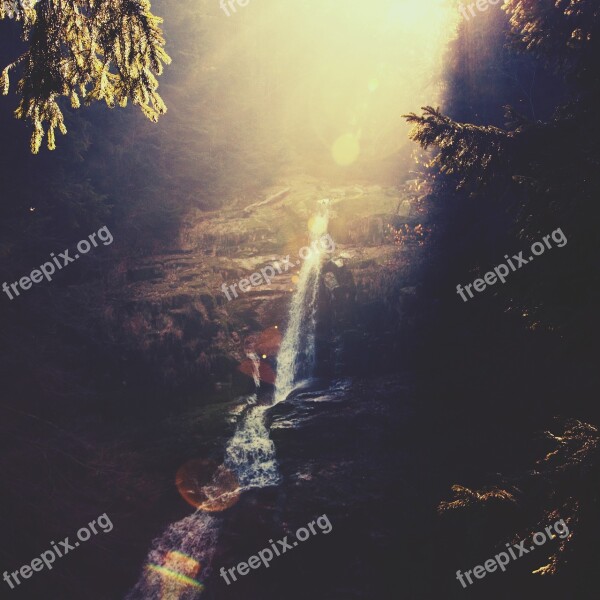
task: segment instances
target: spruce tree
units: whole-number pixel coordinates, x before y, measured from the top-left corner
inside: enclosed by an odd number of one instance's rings
[[[462,184],[475,180],[486,183],[488,175],[495,171],[489,167],[508,161],[510,152],[513,174],[540,176],[538,151],[558,133],[565,135],[573,121],[594,118],[590,113],[600,94],[600,75],[597,68],[600,57],[598,39],[600,35],[600,13],[597,0],[558,0],[554,2],[540,2],[536,0],[508,0],[504,6],[510,21],[510,33],[515,49],[530,54],[563,77],[571,92],[570,101],[557,108],[554,118],[547,123],[533,122],[511,107],[506,107],[507,129],[457,122],[432,107],[425,107],[422,115],[411,114],[406,116],[408,121],[415,124],[410,137],[426,148],[433,146],[440,150],[434,161],[444,172],[457,175]],[[527,162],[535,156],[535,167]],[[553,177],[553,164],[547,175]]]
[[[435,148],[433,173],[441,172],[444,183],[456,184],[468,193],[455,196],[467,199],[471,212],[461,212],[458,204],[451,205],[464,218],[478,218],[488,229],[495,203],[504,203],[504,209],[513,221],[512,234],[519,239],[508,243],[525,248],[560,226],[569,238],[569,250],[556,251],[552,259],[535,261],[536,276],[516,277],[510,286],[496,289],[513,312],[525,315],[533,328],[544,326],[553,331],[569,329],[574,338],[596,318],[592,301],[583,301],[600,282],[592,273],[596,272],[595,263],[600,247],[595,229],[600,191],[600,117],[597,107],[600,96],[600,46],[600,13],[597,0],[557,0],[551,3],[532,0],[508,0],[503,7],[507,14],[509,31],[507,53],[530,58],[545,74],[552,73],[560,91],[552,109],[539,112],[522,107],[505,106],[505,124],[475,124],[467,121],[478,118],[477,111],[463,110],[458,120],[434,107],[425,107],[421,115],[411,114],[406,117],[414,126],[410,136],[424,148]],[[482,260],[482,268],[494,259],[481,250],[472,254]],[[546,104],[541,87],[530,106]],[[525,86],[530,101],[536,83],[534,79]],[[447,220],[456,219],[456,215],[446,214]],[[462,31],[463,36],[468,39],[470,31]],[[489,251],[499,252],[490,245]]]
[[[20,26],[26,50],[3,69],[0,75],[0,89],[4,95],[9,93],[11,72],[17,73],[16,90],[21,99],[15,112],[16,117],[32,123],[31,152],[38,153],[45,134],[49,150],[55,149],[55,128],[66,134],[63,112],[58,104],[61,97],[69,98],[72,108],[79,108],[82,101],[87,105],[96,100],[103,100],[111,108],[117,105],[124,107],[129,101],[140,107],[145,116],[155,122],[167,109],[157,90],[158,84],[156,77],[171,60],[164,50],[165,41],[160,26],[163,20],[152,13],[149,0],[43,0],[34,5],[30,2],[0,3],[0,19],[11,18]]]

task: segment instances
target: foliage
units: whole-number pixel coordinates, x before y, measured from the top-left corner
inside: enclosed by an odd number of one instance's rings
[[[17,5],[15,18],[21,25],[23,39],[27,45],[26,51],[3,69],[0,78],[0,89],[5,96],[10,86],[9,74],[13,69],[21,73],[16,89],[21,98],[14,115],[32,123],[31,151],[37,154],[46,133],[48,149],[55,150],[55,128],[66,134],[64,116],[58,102],[61,97],[68,97],[73,108],[80,108],[81,98],[86,105],[103,99],[109,107],[126,106],[128,100],[140,107],[144,115],[153,121],[166,111],[166,106],[157,91],[158,83],[156,77],[171,60],[164,50],[165,43],[160,26],[163,20],[151,13],[149,0],[46,0],[30,8],[23,5]],[[7,7],[0,3],[0,20],[8,16]]]
[[[539,152],[547,149],[546,144],[557,142],[557,138],[569,134],[578,124],[575,120],[586,121],[587,128],[590,119],[599,120],[589,110],[590,105],[585,100],[590,93],[597,100],[598,87],[591,85],[591,78],[597,78],[598,68],[592,68],[600,58],[596,42],[600,20],[595,0],[560,0],[555,3],[541,3],[533,0],[525,1],[510,0],[504,7],[510,17],[511,35],[516,47],[526,50],[549,67],[556,69],[578,83],[578,89],[573,91],[571,102],[559,108],[548,123],[534,122],[511,106],[504,107],[508,130],[488,125],[479,126],[455,121],[432,107],[424,107],[422,117],[413,113],[405,116],[414,126],[410,136],[424,148],[436,147],[439,151],[433,162],[439,166],[442,173],[457,175],[461,183],[468,181],[488,181],[488,176],[497,171],[497,164],[510,153],[512,161],[512,174],[521,176],[536,175],[538,181],[543,177],[552,177],[554,165],[544,171],[540,168]]]
[[[519,534],[518,539],[524,539],[537,531],[543,531],[544,526],[563,518],[572,532],[575,523],[578,531],[593,530],[597,527],[598,480],[600,440],[597,427],[572,418],[561,425],[561,434],[546,431],[544,437],[551,449],[542,460],[537,461],[534,470],[513,477],[497,486],[488,487],[482,490],[472,490],[460,485],[452,485],[453,499],[441,502],[438,508],[440,514],[459,510],[463,512],[465,517],[471,517],[475,511],[490,511],[507,503],[522,510],[530,526]],[[571,545],[581,541],[586,536],[575,533],[561,540],[549,557],[549,563],[536,570],[535,574],[546,575],[556,573],[566,561],[567,552]]]
[[[442,114],[439,110],[429,106],[423,108],[424,114],[420,117],[413,113],[406,116],[407,121],[415,125],[410,135],[411,139],[417,142],[426,150],[433,146],[439,149],[431,165],[439,166],[442,173],[450,175],[458,175],[462,184],[475,180],[483,182],[488,174],[495,172],[498,159],[505,154],[510,136],[508,132],[495,127],[480,127],[466,123],[459,123]]]
[[[557,0],[553,2],[540,2],[536,0],[507,0],[504,8],[509,16],[514,43],[543,61],[548,65],[587,86],[594,81],[597,86],[599,79],[597,66],[600,52],[599,41],[600,17],[597,0]]]
[[[570,328],[572,339],[593,320],[590,274],[594,272],[592,261],[600,250],[593,226],[600,186],[600,116],[596,108],[600,95],[597,64],[600,59],[597,42],[600,17],[595,0],[541,2],[513,0],[504,5],[509,18],[504,31],[498,22],[489,24],[489,30],[501,31],[503,39],[485,38],[503,51],[488,48],[485,56],[477,42],[471,24],[463,24],[455,49],[449,89],[449,109],[460,115],[460,119],[429,106],[424,108],[422,115],[406,115],[413,128],[410,136],[424,148],[435,148],[431,167],[462,192],[462,206],[455,202],[444,218],[462,247],[462,278],[469,261],[478,260],[477,272],[483,273],[511,248],[522,249],[560,226],[569,239],[569,250],[538,263],[528,279],[516,277],[511,285],[493,290],[503,299],[507,310],[527,317],[531,327],[542,325],[549,330]],[[472,123],[486,114],[481,105],[493,103],[504,109],[504,123]],[[464,242],[465,228],[474,242]],[[480,88],[486,99],[478,99]],[[511,230],[510,237],[500,231]],[[482,226],[482,234],[473,228]],[[500,224],[511,221],[506,228]]]
[[[504,503],[506,502],[515,503],[516,499],[514,493],[497,487],[487,488],[480,491],[475,491],[460,485],[453,485],[451,488],[454,494],[454,499],[449,501],[442,501],[438,507],[438,511],[441,515],[448,510],[467,509],[480,505],[487,505],[490,503]]]

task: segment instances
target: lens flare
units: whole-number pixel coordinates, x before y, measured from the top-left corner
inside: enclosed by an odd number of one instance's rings
[[[273,385],[275,381],[275,373],[272,368],[267,362],[261,361],[259,367],[259,380],[264,383]],[[251,359],[246,359],[238,365],[237,370],[245,375],[252,378],[254,374],[254,365]],[[263,354],[263,358],[267,357]]]
[[[147,570],[161,576],[161,600],[176,600],[182,596],[187,589],[191,587],[199,591],[204,591],[204,585],[195,579],[200,571],[201,566],[199,562],[192,558],[178,551],[172,551],[167,553],[165,560],[163,565],[151,564],[147,565]]]
[[[356,162],[360,154],[360,143],[357,137],[353,134],[344,134],[335,141],[332,148],[332,157],[337,164],[341,166],[349,166]]]
[[[374,93],[379,87],[379,80],[376,78],[372,78],[369,82],[368,86],[369,92]]]
[[[255,348],[257,353],[264,354],[268,356],[276,356],[281,343],[282,335],[277,326],[274,326],[266,329],[260,333],[255,342]]]
[[[185,586],[192,586],[197,588],[204,589],[203,584],[191,578],[186,576],[179,573],[174,572],[164,567],[156,565],[148,565],[148,569],[154,572],[158,573],[163,576],[171,579]],[[164,598],[171,598],[167,595],[163,595]]]
[[[208,459],[194,459],[184,464],[177,472],[175,482],[180,494],[189,504],[198,509],[208,512],[220,512],[234,505],[238,500],[240,495],[238,481],[234,474],[222,465],[217,467],[216,463]]]

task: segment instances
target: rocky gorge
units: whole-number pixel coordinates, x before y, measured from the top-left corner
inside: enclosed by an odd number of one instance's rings
[[[27,321],[17,315],[7,326],[6,334],[19,332],[22,342],[13,360],[27,353],[33,368],[29,380],[11,379],[28,397],[22,412],[10,414],[6,426],[21,428],[18,458],[6,466],[18,482],[27,471],[36,483],[22,481],[20,488],[45,506],[46,520],[35,525],[36,539],[56,538],[76,514],[84,521],[89,510],[108,511],[116,527],[103,547],[89,549],[95,560],[109,561],[116,578],[110,582],[98,582],[97,599],[130,589],[150,543],[168,523],[191,513],[173,483],[176,471],[188,461],[200,458],[218,463],[253,383],[250,351],[258,353],[261,384],[266,390],[275,383],[275,362],[292,295],[298,283],[297,269],[279,275],[268,285],[256,287],[228,303],[221,290],[222,283],[240,280],[272,261],[294,255],[309,241],[307,225],[322,200],[329,200],[329,231],[336,249],[322,266],[318,310],[316,377],[339,381],[347,396],[361,397],[351,378],[369,379],[387,373],[385,397],[409,396],[410,381],[397,375],[397,362],[407,341],[396,336],[397,329],[410,325],[409,307],[415,293],[409,282],[402,282],[391,304],[381,292],[397,274],[412,249],[396,245],[393,229],[417,220],[410,207],[414,194],[408,185],[382,187],[371,183],[330,184],[306,175],[294,175],[265,189],[252,203],[246,198],[219,212],[192,211],[184,221],[179,237],[154,255],[120,257],[117,227],[113,254],[102,258],[102,276],[76,274],[44,290],[44,309],[27,299],[20,308]],[[313,448],[322,448],[330,403],[322,402],[312,419],[314,391],[274,411],[273,435],[289,485],[329,476],[327,462],[307,457],[294,440],[308,422],[317,424]],[[246,520],[242,506],[251,506],[258,522],[275,518],[268,507],[286,507],[287,485],[276,493],[277,503],[268,489],[248,492],[234,511]],[[56,485],[56,496],[47,497],[43,466],[37,462],[38,447],[53,448],[53,459],[70,476]],[[358,404],[344,408],[351,430],[341,433],[339,452],[353,439],[350,432],[371,409]],[[90,554],[73,558],[74,582],[91,576]],[[223,533],[222,553],[233,548],[227,532],[237,518],[234,512]],[[302,493],[289,508],[296,519],[303,518]],[[322,392],[334,408],[341,401],[334,390]],[[348,471],[336,469],[337,486],[344,486]],[[44,324],[34,339],[25,334],[29,327]],[[130,549],[122,561],[114,549],[123,544]],[[47,416],[47,423],[27,416],[33,410]],[[373,432],[383,424],[376,415],[367,430]],[[381,400],[381,419],[392,407]],[[10,510],[23,511],[16,496]],[[83,420],[78,413],[83,402],[88,416]],[[43,589],[44,577],[31,584]],[[64,589],[65,599],[77,591]],[[23,538],[23,549],[32,542]],[[354,469],[367,467],[360,461]],[[220,554],[214,560],[230,558]]]
[[[161,385],[189,388],[210,383],[215,391],[228,389],[241,384],[234,368],[245,360],[244,345],[246,340],[271,327],[284,325],[289,298],[295,287],[297,270],[277,275],[270,285],[257,286],[229,302],[221,290],[223,284],[240,280],[275,260],[290,255],[294,262],[308,238],[307,224],[321,199],[329,199],[331,204],[330,234],[335,242],[335,252],[324,269],[324,298],[329,306],[328,320],[336,336],[369,349],[368,326],[355,315],[353,326],[351,311],[372,311],[385,269],[401,254],[389,229],[411,221],[408,195],[403,188],[383,188],[377,185],[328,187],[310,176],[286,182],[290,190],[285,197],[271,204],[245,210],[241,203],[213,214],[197,212],[188,217],[172,252],[125,262],[115,269],[114,282],[119,288],[117,301],[106,316],[105,326],[113,341],[147,363]],[[263,192],[267,198],[282,189],[276,185]],[[411,291],[407,285],[402,293],[409,297]]]

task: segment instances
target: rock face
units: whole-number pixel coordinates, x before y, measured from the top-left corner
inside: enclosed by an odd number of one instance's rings
[[[362,186],[330,187],[310,177],[294,177],[264,191],[265,204],[259,199],[249,206],[245,203],[214,213],[190,213],[171,253],[148,258],[129,260],[112,274],[114,302],[105,317],[108,335],[137,360],[152,367],[157,384],[170,388],[197,389],[202,386],[232,393],[247,383],[248,377],[235,368],[245,361],[248,343],[270,328],[284,329],[291,295],[294,291],[302,259],[299,253],[309,242],[307,223],[317,210],[319,200],[328,199],[330,214],[329,231],[335,243],[335,249],[322,269],[321,299],[322,325],[320,329],[322,370],[334,372],[343,368],[348,352],[342,350],[360,343],[361,333],[355,330],[351,320],[358,303],[368,303],[374,284],[386,262],[399,254],[388,227],[407,221],[410,209],[404,190]],[[240,282],[279,260],[283,270],[267,284],[262,278],[259,285],[243,284],[244,292],[240,291]],[[260,357],[274,366],[276,347]]]

